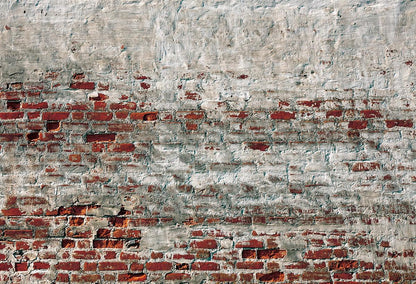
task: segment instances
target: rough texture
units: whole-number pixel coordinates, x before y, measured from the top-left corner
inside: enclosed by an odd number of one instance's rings
[[[416,134],[415,125],[416,1],[275,1],[269,0],[243,1],[24,0],[0,2],[0,280],[6,283],[113,282],[253,282],[412,283],[416,281],[415,251]]]

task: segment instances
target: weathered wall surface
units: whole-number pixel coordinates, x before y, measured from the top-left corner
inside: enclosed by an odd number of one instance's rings
[[[266,0],[234,1],[32,0],[0,2],[0,281],[7,283],[40,283],[77,282],[110,283],[127,281],[208,283],[223,282],[249,283],[266,281],[307,283],[314,282],[353,283],[416,282],[415,253],[416,131],[415,127],[416,1],[278,1]]]

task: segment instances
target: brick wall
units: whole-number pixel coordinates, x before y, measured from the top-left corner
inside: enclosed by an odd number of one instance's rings
[[[415,113],[415,24],[416,4],[410,2],[352,1],[348,3],[288,1],[240,1],[236,2],[196,1],[75,1],[25,1],[0,3],[0,67],[0,281],[6,283],[105,283],[128,282],[250,283],[267,282],[304,283],[411,283],[416,282],[415,237],[416,144]]]

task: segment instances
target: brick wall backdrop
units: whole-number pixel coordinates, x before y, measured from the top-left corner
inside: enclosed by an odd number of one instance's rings
[[[114,283],[118,282],[233,283],[283,282],[292,283],[416,283],[416,193],[415,69],[416,65],[416,1],[300,1],[244,0],[236,1],[30,0],[16,1],[0,1],[0,283]]]

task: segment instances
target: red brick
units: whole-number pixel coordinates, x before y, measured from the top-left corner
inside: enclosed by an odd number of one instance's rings
[[[72,253],[72,257],[76,259],[100,259],[100,257],[97,251],[91,250],[93,251],[75,251]]]
[[[338,258],[343,258],[347,257],[348,253],[348,250],[346,249],[334,249],[333,252],[334,256]]]
[[[95,103],[94,101],[94,110],[105,110],[107,106],[107,103],[105,102],[100,101],[96,101]]]
[[[70,217],[69,222],[70,226],[80,226],[84,224],[84,220],[86,220],[82,217]]]
[[[34,238],[47,238],[49,236],[48,231],[48,229],[39,229],[35,230],[35,233]]]
[[[356,273],[356,279],[363,280],[379,280],[384,279],[384,275],[385,276],[383,271],[364,271],[366,272],[362,272]]]
[[[201,250],[197,250],[195,256],[198,259],[204,259],[208,260],[210,258],[211,254],[209,250],[207,250],[199,249]]]
[[[22,263],[15,263],[15,271],[27,271],[28,269],[28,263],[24,262]]]
[[[95,83],[93,82],[73,82],[75,83],[71,83],[70,86],[71,89],[77,89],[94,90],[95,88]]]
[[[185,98],[191,100],[201,100],[201,98],[199,94],[194,92],[186,91],[185,94]]]
[[[210,279],[213,281],[222,282],[236,282],[237,276],[236,274],[235,274],[217,273],[213,273],[210,275]]]
[[[298,101],[297,104],[300,105],[311,107],[318,108],[321,106],[322,101]]]
[[[150,88],[150,84],[143,82],[141,82],[140,85],[143,89],[149,89]]]
[[[131,252],[126,252],[122,251],[120,254],[120,260],[126,260],[141,259],[141,258],[137,253]]]
[[[380,246],[383,247],[390,247],[389,242],[387,241],[381,241]]]
[[[151,258],[154,259],[158,259],[163,258],[164,254],[160,252],[152,252],[151,254]]]
[[[68,158],[69,161],[76,163],[80,162],[82,158],[81,159],[81,155],[77,154],[71,154],[73,155],[69,155]]]
[[[415,279],[416,281],[416,272],[412,271],[410,272],[389,272],[389,280],[392,281],[400,283],[405,283],[409,282],[412,283]]]
[[[6,105],[7,109],[14,111],[20,109],[21,106],[20,105],[21,101],[19,100],[8,100]]]
[[[112,133],[107,133],[103,134],[87,134],[86,137],[86,142],[110,142],[115,140],[116,134]]]
[[[189,270],[189,266],[191,266],[187,263],[178,263],[175,265],[177,271],[178,270]]]
[[[129,219],[128,219],[124,217],[120,217],[116,216],[117,217],[110,217],[108,218],[108,222],[110,226],[119,227],[127,227],[128,223],[129,223]]]
[[[130,132],[134,130],[134,128],[132,124],[122,123],[111,123],[113,124],[108,124],[108,129],[109,131],[120,132]]]
[[[172,263],[166,262],[150,262],[146,263],[146,269],[149,271],[170,271],[172,268]]]
[[[73,112],[72,115],[72,119],[75,120],[80,120],[84,119],[84,113],[80,112]]]
[[[329,272],[308,271],[302,273],[302,278],[304,281],[319,280],[324,280],[329,281],[331,280],[331,276],[329,273]]]
[[[356,162],[352,167],[352,171],[354,172],[369,171],[376,170],[380,169],[380,164],[377,162]]]
[[[89,283],[93,283],[100,280],[101,278],[101,276],[97,274],[83,274],[79,275],[77,274],[72,274],[71,277],[71,282],[76,282]]]
[[[253,278],[253,274],[251,273],[240,273],[239,275],[239,279],[242,281],[246,281],[242,283],[249,282],[250,282],[250,284]]]
[[[76,271],[80,270],[80,262],[61,262],[55,265],[55,269],[60,270],[65,270]]]
[[[116,229],[115,231],[114,229],[112,236],[115,238],[125,238],[130,239],[134,238],[135,239],[139,239],[141,236],[141,230],[122,229]]]
[[[100,262],[98,267],[100,271],[101,270],[127,270],[127,266],[126,263],[122,262]]]
[[[130,119],[135,120],[149,121],[153,121],[157,120],[158,112],[142,112],[140,113],[131,113],[130,115]]]
[[[402,274],[398,272],[389,272],[389,280],[391,281],[398,282],[402,280]]]
[[[256,274],[256,276],[259,281],[266,282],[283,282],[285,277],[284,273],[282,272],[272,272],[267,274],[259,273],[261,274]]]
[[[49,131],[59,131],[60,129],[60,122],[58,121],[47,121],[46,126],[46,130]]]
[[[416,253],[412,250],[406,249],[408,250],[404,250],[403,253],[403,257],[414,257],[414,253]]]
[[[106,283],[115,283],[117,278],[115,274],[106,274],[102,275],[104,281],[106,281]]]
[[[358,261],[352,260],[341,260],[337,261],[329,261],[328,266],[330,270],[348,270],[358,268]]]
[[[135,282],[142,282],[147,280],[147,278],[146,274],[142,273],[130,273],[126,274],[119,274],[118,277],[118,281]]]
[[[103,101],[108,99],[109,97],[107,95],[100,93],[99,93],[95,96],[89,96],[89,100],[92,101]],[[100,87],[100,84],[99,85]]]
[[[33,231],[31,230],[4,230],[4,237],[8,238],[19,239],[28,239],[33,238]]]
[[[2,212],[4,216],[19,216],[23,215],[24,211],[23,213],[19,208],[10,208],[8,209],[2,209]]]
[[[407,272],[403,273],[402,277],[404,278],[402,279],[409,280],[416,280],[416,272],[414,271],[409,271],[411,272]]]
[[[257,255],[258,259],[272,259],[283,258],[287,255],[287,251],[286,250],[272,249],[265,249],[261,250],[257,250]]]
[[[332,257],[332,250],[330,249],[321,249],[323,250],[314,251],[310,251],[306,252],[305,257],[307,259],[328,259]]]
[[[91,120],[100,121],[109,121],[113,118],[113,114],[108,112],[90,112],[88,113],[87,114],[87,119]]]
[[[341,117],[343,112],[342,110],[330,110],[332,111],[327,111],[326,114],[326,118],[333,117]]]
[[[107,259],[115,259],[117,255],[117,252],[115,251],[105,251],[104,254],[104,258]]]
[[[182,112],[177,112],[177,117],[181,119],[184,118],[184,119],[195,120],[203,119],[205,115],[206,114],[202,111],[180,111]]]
[[[238,112],[231,111],[233,112],[227,112],[229,118],[234,118],[243,119],[248,117],[249,116],[249,112],[242,111]]]
[[[242,253],[242,258],[254,259],[258,257],[257,256],[256,250],[243,250]]]
[[[190,123],[188,122],[184,125],[186,125],[186,129],[191,131],[193,130],[197,130],[198,128],[198,124]]]
[[[19,203],[24,206],[29,205],[44,205],[48,204],[48,200],[47,199],[43,197],[31,196],[25,196],[23,197],[19,197],[18,200]]]
[[[129,113],[128,111],[122,111],[124,110],[115,112],[115,115],[117,119],[126,119],[128,117]]]
[[[110,105],[110,109],[113,110],[119,110],[124,109],[131,110],[135,110],[137,106],[135,102],[127,102],[125,103],[113,103]]]
[[[328,246],[336,247],[337,246],[341,246],[342,244],[343,239],[342,241],[342,239],[338,239],[330,238],[331,239],[327,239],[327,242],[326,240]]]
[[[300,279],[301,275],[292,273],[288,273],[287,276],[287,278],[290,284],[291,283],[297,281]]]
[[[32,139],[29,138],[29,134],[27,137],[28,137],[28,140],[38,140],[39,139],[41,141],[64,141],[65,139],[66,138],[64,133],[52,133],[48,132],[44,133],[43,132],[39,133],[40,132],[34,132],[33,135]],[[55,144],[59,147],[61,145],[57,144]]]
[[[136,219],[131,219],[130,222],[130,226],[134,227],[145,226],[154,226],[158,224],[159,220],[156,218],[140,218]]]
[[[79,80],[83,80],[85,78],[85,74],[83,73],[75,73],[74,75],[73,73],[72,79],[79,81]]]
[[[65,273],[58,273],[56,277],[56,281],[59,282],[64,282],[69,283],[69,275]],[[37,274],[42,277],[35,277],[39,279],[40,279],[46,274],[41,274],[37,273]]]
[[[409,128],[413,127],[413,121],[411,120],[387,120],[385,121],[387,128],[400,127],[409,127]]]
[[[85,263],[84,264],[84,271],[96,271],[97,269],[98,263],[96,262],[91,263],[87,262]]]
[[[74,248],[75,246],[75,241],[73,240],[67,239],[63,239],[61,242],[62,249],[63,248]]]
[[[381,111],[375,110],[363,110],[359,112],[361,113],[360,114],[365,118],[381,118],[382,116],[380,112]]]
[[[209,271],[215,271],[220,269],[220,265],[218,263],[210,262],[194,262],[192,265],[192,270]]]
[[[245,261],[247,262],[237,262],[236,264],[236,268],[239,269],[263,269],[263,262],[249,262]]]
[[[120,144],[110,144],[108,147],[108,151],[111,152],[132,152],[136,149],[135,148],[134,144],[130,143],[124,143]]]
[[[271,113],[270,118],[273,119],[284,120],[288,120],[295,119],[295,112],[280,111],[276,111],[276,112]]]
[[[130,269],[132,271],[142,271],[144,268],[144,264],[135,262],[133,262],[132,264],[131,262]]]
[[[50,264],[46,262],[34,262],[33,264],[33,268],[36,270],[43,270],[48,269],[50,268]]]
[[[124,244],[123,240],[116,239],[118,240],[94,240],[93,243],[93,247],[96,248],[123,248]]]
[[[41,249],[45,249],[49,246],[47,246],[47,242],[42,240],[40,241],[34,241],[32,244],[32,248],[36,250]]]
[[[246,217],[240,216],[242,217],[227,217],[225,218],[225,222],[236,224],[251,224],[252,222],[252,218],[247,216]]]
[[[5,271],[9,270],[13,268],[13,265],[11,263],[5,262],[0,262],[0,271]]]
[[[46,102],[42,102],[38,103],[22,103],[21,108],[24,109],[44,109],[48,108],[48,103]]]
[[[69,112],[46,112],[42,114],[42,119],[45,120],[51,120],[55,121],[64,120],[68,118],[69,116]]]
[[[216,241],[211,239],[207,239],[207,240],[196,241],[192,241],[190,245],[193,248],[200,248],[209,249],[213,249],[217,248],[217,243]]]
[[[368,123],[367,121],[363,121],[358,120],[354,121],[350,121],[348,125],[348,128],[353,129],[365,129],[367,127]]]
[[[280,264],[277,262],[267,262],[267,271],[275,271],[279,269],[280,269]]]
[[[250,149],[255,150],[265,151],[270,147],[269,143],[265,142],[248,142],[248,144],[247,144]]]
[[[174,259],[186,259],[190,260],[195,259],[195,256],[191,254],[175,254],[171,257]]]
[[[19,119],[23,118],[24,114],[23,112],[7,112],[3,113],[0,113],[0,119],[4,120]]]
[[[20,98],[24,98],[25,96],[24,92],[18,91],[0,91],[0,99],[15,100],[19,100]]]
[[[353,278],[353,274],[352,273],[348,273],[343,272],[339,273],[335,273],[333,274],[333,278],[338,279],[342,279],[346,280],[351,279]]]
[[[184,280],[189,279],[192,277],[189,274],[185,273],[169,273],[165,275],[165,280]]]
[[[205,235],[204,234],[204,232],[200,230],[196,230],[198,231],[194,231],[190,234],[194,237],[197,237]]]
[[[89,105],[88,105],[84,103],[76,102],[78,103],[71,103],[73,104],[67,103],[66,105],[66,109],[69,110],[78,110],[80,111],[85,110],[89,110]]]

